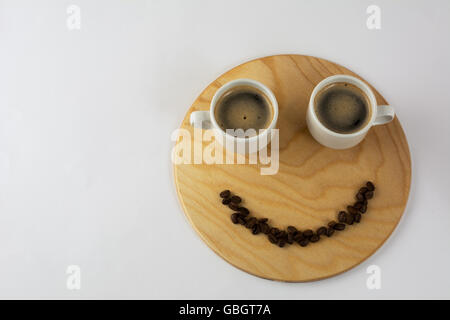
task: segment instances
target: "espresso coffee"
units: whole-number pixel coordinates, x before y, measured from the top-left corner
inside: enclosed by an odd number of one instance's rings
[[[253,87],[249,86],[239,86],[231,89],[223,95],[217,103],[214,112],[215,119],[219,126],[225,131],[228,129],[242,129],[246,131],[249,129],[254,129],[256,134],[258,134],[260,129],[264,129],[270,126],[273,119],[273,108],[268,97],[264,93]]]
[[[325,87],[316,95],[315,102],[315,112],[320,122],[328,129],[338,133],[347,134],[359,131],[362,128],[368,123],[371,117],[371,111],[369,99],[363,91],[356,86],[349,83],[341,82],[343,83],[333,83]]]

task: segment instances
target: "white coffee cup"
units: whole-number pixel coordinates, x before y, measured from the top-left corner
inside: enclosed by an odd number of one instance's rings
[[[271,90],[263,84],[257,81],[250,79],[237,79],[227,83],[218,89],[214,95],[210,104],[210,109],[207,111],[196,111],[191,113],[190,118],[190,123],[194,128],[209,129],[214,130],[215,139],[230,151],[245,154],[256,152],[267,146],[267,144],[272,140],[272,131],[276,126],[278,115],[278,104],[275,96]],[[215,118],[215,109],[217,104],[221,97],[231,89],[239,86],[245,86],[252,87],[260,91],[268,98],[273,109],[273,119],[268,127],[259,131],[256,135],[248,137],[238,137],[230,134],[223,130],[218,124]]]
[[[326,78],[316,85],[311,95],[307,111],[306,120],[308,128],[312,136],[320,143],[325,146],[335,149],[344,149],[352,147],[356,145],[362,141],[371,127],[375,125],[385,124],[393,120],[395,116],[393,108],[388,105],[377,105],[375,96],[371,89],[362,81],[352,76],[346,75],[335,75]],[[355,132],[346,134],[334,132],[323,125],[319,120],[315,110],[315,99],[317,94],[325,87],[333,83],[342,83],[342,82],[351,84],[359,88],[365,93],[369,100],[370,118],[366,125]]]

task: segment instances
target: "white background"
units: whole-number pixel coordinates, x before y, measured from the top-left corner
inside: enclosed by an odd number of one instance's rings
[[[155,1],[19,1],[0,1],[0,298],[236,298],[299,299],[322,298],[450,298],[450,104],[450,45],[450,1]],[[326,58],[349,68],[373,84],[395,109],[408,138],[413,162],[412,188],[406,212],[394,233],[378,252],[356,268],[339,276],[313,283],[292,284],[267,281],[242,272],[221,259],[200,240],[183,215],[175,193],[170,160],[171,142],[170,135],[180,124],[188,107],[206,86],[229,68],[253,58],[280,53],[300,53]],[[66,289],[66,267],[79,264],[82,274],[80,291]],[[366,289],[367,267],[374,264],[381,268],[382,286],[380,290]],[[81,30],[68,31],[66,9],[72,3],[81,8]],[[368,30],[366,9],[371,3],[381,7],[381,30]]]

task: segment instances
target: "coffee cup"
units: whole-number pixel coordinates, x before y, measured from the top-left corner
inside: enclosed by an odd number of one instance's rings
[[[343,149],[350,148],[360,143],[365,137],[367,133],[372,126],[385,124],[393,120],[395,116],[393,108],[388,105],[377,105],[376,99],[372,90],[362,81],[352,76],[346,75],[335,75],[326,78],[316,85],[310,97],[306,118],[307,126],[312,136],[321,144],[327,147],[335,149]]]
[[[228,150],[242,154],[247,154],[256,152],[266,147],[272,139],[272,129],[275,129],[278,117],[278,104],[275,96],[269,88],[260,82],[250,79],[236,79],[225,84],[217,90],[212,99],[208,111],[196,111],[191,113],[190,118],[190,124],[195,128],[214,130],[215,139],[220,143]],[[249,121],[253,121],[259,125],[264,125],[259,128],[252,128],[250,123],[250,128],[241,128],[240,125],[244,125]],[[260,109],[252,110],[254,104]],[[216,112],[220,106],[220,113]],[[232,123],[221,123],[227,121]],[[231,121],[236,121],[235,125]],[[245,112],[249,113],[247,116]]]

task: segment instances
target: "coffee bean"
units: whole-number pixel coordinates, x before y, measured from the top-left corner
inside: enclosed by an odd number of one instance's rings
[[[298,242],[300,246],[304,247],[308,245],[309,244],[309,240],[306,238]]]
[[[230,190],[225,190],[221,192],[220,195],[221,198],[228,198],[231,194]]]
[[[241,203],[241,198],[238,196],[235,195],[231,197],[231,202],[235,204],[237,204]]]
[[[279,247],[284,247],[286,243],[287,242],[283,239],[281,239],[278,244]]]
[[[239,217],[243,218],[244,219],[248,218],[244,215],[243,215],[239,212],[235,212],[238,216]]]
[[[363,207],[364,203],[361,201],[356,202],[353,206],[355,208],[359,210],[359,209]]]
[[[297,232],[297,229],[293,226],[289,226],[288,225],[287,230],[289,233],[293,233]]]
[[[344,223],[346,220],[347,216],[347,212],[343,211],[340,211],[338,215],[338,221]]]
[[[270,229],[270,234],[274,235],[275,236],[281,231],[277,228],[274,227]]]
[[[346,222],[348,225],[352,225],[353,224],[355,215],[353,214],[348,214],[347,217]]]
[[[354,222],[359,223],[361,219],[361,215],[362,214],[358,213],[354,216]]]
[[[294,236],[294,240],[298,242],[306,238],[304,237],[302,232],[297,232]]]
[[[350,213],[354,214],[358,213],[358,210],[352,206],[347,206],[347,211]]]
[[[255,224],[256,226],[257,220],[255,217],[251,217],[247,222],[245,226],[250,229],[252,229]]]
[[[239,223],[238,218],[239,218],[239,214],[237,213],[233,213],[231,216],[231,221],[234,223],[232,224],[236,224]]]
[[[362,193],[357,193],[356,195],[356,199],[360,201],[364,200],[364,194]]]
[[[370,191],[374,191],[375,187],[373,183],[369,181],[366,183],[366,185],[368,190]]]
[[[244,225],[246,224],[246,219],[241,216],[239,216],[238,219],[237,218],[239,224]]]
[[[261,231],[260,226],[257,224],[255,224],[252,228],[252,234],[256,235],[260,233]]]
[[[287,236],[287,241],[289,244],[293,244],[294,240],[294,234],[292,233],[288,233]]]
[[[239,207],[238,210],[240,213],[246,216],[249,214],[249,210],[247,208],[243,207]],[[231,199],[230,200],[231,202]]]
[[[369,192],[365,193],[365,198],[368,199],[372,199],[373,197],[373,191],[367,191]]]
[[[336,230],[341,231],[345,229],[345,224],[341,223],[337,223],[333,228]]]
[[[287,239],[287,233],[284,231],[280,231],[282,232],[280,232],[275,236],[279,239]]]
[[[358,210],[362,213],[365,213],[367,210],[367,204],[363,204],[363,206]]]
[[[231,202],[231,203],[228,204],[228,207],[234,211],[238,211],[239,210],[239,206],[238,205]]]
[[[230,198],[227,198],[222,200],[222,204],[226,205],[230,204],[231,200]]]
[[[334,234],[335,230],[331,227],[327,229],[327,234],[326,232],[327,237],[330,237]]]
[[[313,235],[313,231],[311,229],[307,229],[309,230],[305,230],[303,233],[303,236],[306,238],[308,238],[312,236]]]
[[[323,226],[319,228],[318,228],[316,232],[318,236],[326,234],[327,230],[327,228]]]
[[[269,225],[265,223],[261,223],[260,225],[261,229],[261,233],[262,232],[265,234],[269,234],[270,229]]]
[[[310,238],[310,240],[309,238],[310,242],[314,243],[319,241],[320,240],[320,236],[316,235],[318,234],[313,234]]]
[[[368,191],[368,188],[364,187],[362,187],[361,189],[360,187],[359,193],[364,194]]]
[[[274,244],[277,244],[278,242],[278,240],[274,235],[270,234],[268,236],[269,241]]]
[[[328,224],[329,227],[333,228],[334,226],[335,224],[336,226],[336,222],[334,221],[330,221]]]

